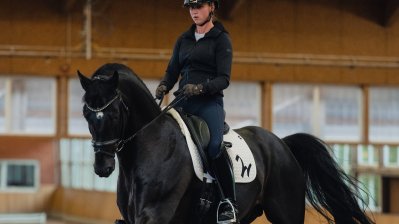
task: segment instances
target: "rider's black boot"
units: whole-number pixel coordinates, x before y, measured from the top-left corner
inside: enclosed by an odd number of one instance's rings
[[[213,169],[215,177],[217,180],[222,199],[219,204],[217,214],[217,224],[223,224],[240,223],[237,216],[238,212],[236,204],[236,199],[235,186],[234,175],[231,161],[223,145],[222,151],[217,157],[213,159],[212,164]]]

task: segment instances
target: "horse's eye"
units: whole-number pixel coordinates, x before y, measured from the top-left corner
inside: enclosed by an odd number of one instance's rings
[[[83,108],[83,116],[86,116],[84,117],[88,116],[89,112],[90,112],[85,105]]]

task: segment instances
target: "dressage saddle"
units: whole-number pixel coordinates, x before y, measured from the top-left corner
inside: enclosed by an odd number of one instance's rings
[[[206,153],[206,149],[210,141],[210,134],[209,129],[207,123],[203,119],[199,117],[185,112],[180,108],[176,108],[181,117],[189,130],[194,143],[197,147],[200,156],[203,163],[205,172],[210,170],[210,165],[208,157]],[[223,134],[227,134],[230,129],[229,125],[224,121],[224,129]],[[227,148],[231,147],[231,143],[227,142],[223,142]]]
[[[199,149],[206,150],[210,140],[210,134],[209,129],[207,124],[203,119],[199,117],[185,112],[180,109],[177,109],[177,110],[187,126],[189,130],[194,142]],[[229,125],[225,122],[224,123],[223,135],[228,133],[230,129]]]

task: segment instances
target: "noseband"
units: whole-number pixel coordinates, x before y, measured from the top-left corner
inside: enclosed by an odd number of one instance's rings
[[[115,153],[120,152],[123,148],[126,141],[126,140],[123,139],[123,135],[118,138],[104,141],[96,141],[93,137],[92,141],[92,145],[95,150],[95,153],[102,153],[113,157]],[[115,101],[118,99],[122,104],[124,109],[128,112],[129,112],[129,110],[127,106],[123,100],[121,92],[118,89],[117,92],[116,96],[106,103],[104,106],[97,108],[90,107],[87,102],[84,102],[84,104],[91,112],[95,112],[96,113],[96,117],[98,118],[103,116],[103,111],[107,108]],[[114,146],[115,150],[111,153],[104,150],[100,150],[102,149],[97,147],[104,147],[106,146]]]

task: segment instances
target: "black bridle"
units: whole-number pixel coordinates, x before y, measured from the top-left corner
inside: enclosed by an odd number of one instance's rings
[[[123,138],[124,122],[123,122],[121,131],[120,135],[123,135],[118,138],[113,139],[104,141],[96,141],[93,137],[92,141],[92,145],[96,153],[102,153],[114,157],[115,153],[119,152],[123,149],[125,144],[133,139],[136,135],[156,121],[160,117],[166,113],[178,103],[182,100],[188,97],[181,92],[180,92],[173,101],[166,106],[161,112],[161,113],[140,129],[134,133],[129,137],[125,139]],[[89,110],[96,113],[103,113],[104,110],[111,105],[118,99],[123,106],[127,113],[129,113],[129,109],[123,100],[122,94],[118,89],[115,97],[114,97],[103,106],[98,108],[94,108],[89,106],[87,102],[84,102],[84,104],[87,108]],[[109,147],[114,145],[112,153],[101,149],[103,147]],[[160,100],[159,105],[161,105],[163,99],[163,95]]]
[[[95,153],[102,153],[110,156],[114,156],[114,153],[118,152],[122,150],[124,144],[124,140],[120,137],[109,140],[103,141],[98,141],[93,137],[92,141],[92,145],[95,151]],[[87,102],[84,102],[84,104],[89,111],[97,113],[97,115],[95,116],[103,115],[103,111],[109,107],[111,105],[119,98],[119,102],[123,105],[124,110],[128,113],[129,113],[129,109],[128,107],[123,100],[122,94],[118,89],[117,92],[115,96],[103,106],[98,108],[94,108],[90,106]],[[109,146],[114,146],[113,148],[115,149],[112,153],[101,149],[100,147],[111,147]],[[121,136],[124,129],[124,123],[126,122],[122,122],[122,127],[120,133]]]

